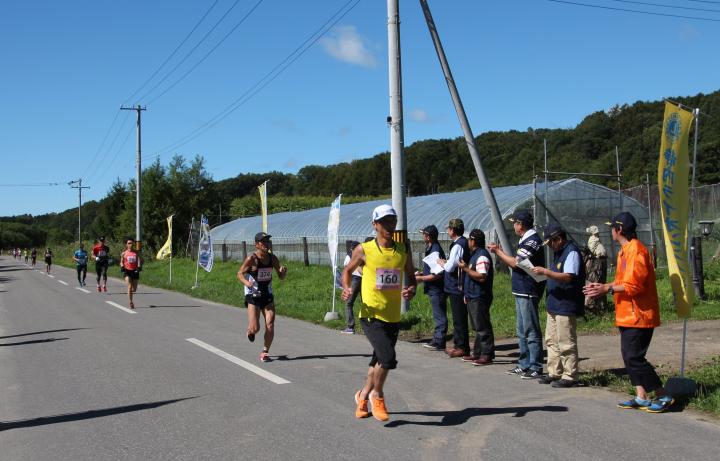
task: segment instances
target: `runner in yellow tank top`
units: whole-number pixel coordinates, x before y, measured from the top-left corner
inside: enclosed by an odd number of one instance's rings
[[[414,296],[416,285],[412,260],[408,255],[405,245],[394,242],[392,238],[397,224],[397,214],[390,205],[379,205],[373,212],[372,224],[377,236],[374,240],[358,246],[354,250],[350,261],[343,271],[343,300],[347,300],[352,295],[351,278],[354,270],[363,263],[362,296],[362,306],[360,310],[360,322],[367,338],[373,348],[373,353],[363,388],[355,393],[356,417],[364,418],[369,416],[368,399],[372,408],[372,415],[381,422],[389,419],[385,405],[383,389],[389,370],[397,367],[395,350],[399,329],[401,297],[409,300]],[[404,275],[408,275],[408,287],[402,288]]]

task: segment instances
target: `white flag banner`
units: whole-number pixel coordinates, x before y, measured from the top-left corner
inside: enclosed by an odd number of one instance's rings
[[[201,233],[199,242],[198,265],[208,272],[211,272],[213,265],[214,257],[214,253],[209,230],[209,225],[207,217],[203,216],[201,218]]]
[[[328,248],[333,272],[335,272],[337,265],[336,256],[337,258],[338,237],[340,218],[340,211],[341,193],[331,204],[328,223]]]

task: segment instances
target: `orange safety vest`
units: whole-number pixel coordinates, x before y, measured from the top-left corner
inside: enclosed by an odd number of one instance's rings
[[[636,237],[624,245],[618,255],[614,285],[623,285],[624,291],[614,293],[615,309],[615,326],[641,328],[653,328],[660,325],[659,303],[656,286],[655,272],[650,255],[647,249]]]

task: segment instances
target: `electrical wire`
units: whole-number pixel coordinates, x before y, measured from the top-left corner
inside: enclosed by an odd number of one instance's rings
[[[621,3],[636,4],[648,6],[654,6],[658,7],[685,10],[699,11],[712,12],[720,13],[720,10],[717,9],[701,8],[685,6],[681,6],[664,4],[645,2],[632,0],[609,0],[611,1]]]
[[[176,149],[195,139],[219,123],[242,106],[273,81],[306,52],[336,24],[358,5],[361,0],[349,0],[303,42],[273,68],[224,109],[207,121],[176,141],[156,151],[160,153],[165,153]]]
[[[190,57],[198,48],[212,33],[238,4],[240,0],[236,0],[221,17],[205,34],[185,56],[159,81],[149,90],[140,97],[139,100],[145,100],[163,83],[183,64],[187,61]]]
[[[0,187],[42,187],[57,186],[60,184],[56,182],[50,182],[48,183],[39,183],[17,184],[0,184]]]
[[[259,0],[241,19],[214,47],[210,49],[208,53],[202,58],[177,80],[162,92],[149,101],[148,101],[149,105],[164,95],[182,81],[214,52],[229,36],[233,34],[238,27],[243,24],[252,13],[259,7],[263,0]]]
[[[720,22],[720,19],[709,18],[688,16],[665,13],[653,12],[620,8],[575,2],[566,0],[546,0],[550,2],[574,5],[594,8],[611,10],[616,11],[629,12],[649,15],[687,19],[714,22]]]
[[[156,69],[138,89],[124,101],[122,105],[125,105],[145,87],[163,68],[175,55],[193,34],[217,4],[219,0],[215,0],[186,36],[176,47],[160,66]]]
[[[100,180],[105,178],[110,171],[120,152],[126,145],[133,131],[134,131],[132,125],[127,131],[127,133],[122,143],[115,152],[112,158],[109,163],[105,166],[104,171],[101,175],[93,179],[93,183],[89,185],[94,186],[101,182]]]
[[[93,164],[98,157],[107,139],[115,125],[120,113],[120,110],[118,110],[115,115],[99,146],[91,160],[87,165],[85,169],[79,177],[85,177],[86,173],[90,170]]]

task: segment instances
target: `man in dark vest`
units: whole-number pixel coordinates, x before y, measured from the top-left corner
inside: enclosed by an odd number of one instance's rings
[[[471,363],[478,366],[491,364],[494,357],[495,348],[493,331],[490,316],[490,308],[493,298],[493,281],[494,271],[491,257],[485,246],[485,235],[481,229],[473,229],[470,233],[468,239],[469,247],[472,253],[468,265],[462,261],[458,264],[465,273],[464,288],[464,296],[472,325],[476,332],[476,336],[472,355],[474,359]]]
[[[424,283],[424,293],[428,296],[432,310],[435,327],[432,340],[423,346],[434,351],[445,351],[446,345],[446,336],[448,324],[447,313],[447,296],[444,291],[443,287],[444,275],[442,271],[438,273],[433,273],[429,265],[423,262],[423,272],[416,272],[415,276],[417,283]],[[426,246],[425,251],[425,257],[437,252],[439,259],[446,259],[444,251],[438,242],[439,231],[435,225],[430,225],[422,229],[423,237]]]
[[[464,222],[459,218],[454,218],[449,220],[447,229],[448,235],[452,240],[449,250],[449,256],[447,260],[437,260],[444,269],[444,291],[449,297],[453,321],[453,331],[454,348],[446,350],[451,359],[460,357],[470,361],[469,339],[467,311],[463,295],[464,272],[458,266],[460,259],[466,263],[469,261],[470,253],[467,240],[463,235],[464,231]]]
[[[517,210],[509,219],[513,224],[515,234],[520,237],[517,251],[514,257],[505,252],[497,243],[488,244],[489,251],[496,254],[504,263],[512,269],[511,284],[512,292],[515,298],[516,312],[516,325],[520,354],[517,366],[507,373],[520,376],[524,379],[539,379],[542,375],[542,338],[538,312],[539,302],[544,290],[544,282],[537,282],[521,265],[539,267],[544,266],[544,255],[542,249],[542,241],[533,228],[533,215],[527,210]]]
[[[533,272],[547,277],[547,296],[546,300],[547,316],[545,338],[545,344],[547,348],[547,362],[548,374],[540,378],[540,383],[550,384],[554,387],[565,388],[575,386],[578,375],[577,317],[584,315],[584,299],[583,288],[585,281],[585,269],[578,247],[572,242],[568,241],[566,231],[557,224],[549,224],[545,230],[545,245],[549,245],[555,254],[550,268],[534,267]]]

